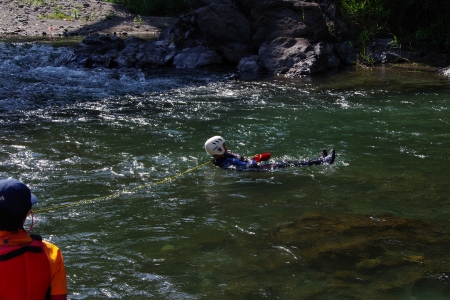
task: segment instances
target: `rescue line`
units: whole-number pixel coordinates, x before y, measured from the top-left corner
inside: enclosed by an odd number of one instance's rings
[[[156,185],[168,182],[200,168],[212,162],[208,161],[207,162],[187,170],[183,172],[156,182],[147,183],[136,187],[132,189],[128,190],[124,190],[110,195],[97,197],[91,199],[78,201],[76,202],[59,205],[51,206],[53,207],[44,208],[32,211],[35,213],[40,213],[45,212],[52,211],[64,208],[87,204],[99,201],[103,201],[112,199],[126,193],[131,193],[149,186]]]

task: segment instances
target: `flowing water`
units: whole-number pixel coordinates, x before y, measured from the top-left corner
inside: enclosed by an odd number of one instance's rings
[[[172,70],[126,71],[72,68],[65,66],[73,57],[70,47],[56,47],[50,44],[0,43],[0,121],[2,132],[0,140],[0,176],[19,178],[30,186],[41,202],[36,206],[34,232],[57,244],[64,253],[71,299],[450,299],[450,264],[449,133],[450,81],[435,74],[433,69],[415,65],[377,67],[295,80],[271,79],[254,82],[225,81],[221,70]],[[270,151],[273,160],[314,158],[319,155],[322,148],[335,148],[337,155],[334,165],[278,169],[266,172],[233,172],[212,167],[203,148],[204,141],[214,135],[222,135],[230,148],[245,156]]]

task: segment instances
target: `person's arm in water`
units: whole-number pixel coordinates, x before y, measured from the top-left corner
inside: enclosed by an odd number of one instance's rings
[[[230,151],[228,151],[223,155],[214,159],[213,164],[219,167],[226,169],[244,169],[248,168],[257,167],[258,166],[255,160],[253,159],[246,159],[245,157]]]
[[[256,155],[251,159],[246,159],[242,156],[241,156],[229,151],[224,155],[214,160],[213,162],[215,165],[225,169],[230,169],[243,170],[247,169],[254,170],[258,169],[263,170],[278,168],[293,167],[306,166],[328,164],[333,164],[335,157],[335,151],[333,148],[329,153],[324,149],[321,157],[310,160],[294,161],[284,161],[275,163],[267,164],[259,164],[257,161],[258,157],[261,159],[266,160],[270,158],[270,153],[264,153],[264,156]]]

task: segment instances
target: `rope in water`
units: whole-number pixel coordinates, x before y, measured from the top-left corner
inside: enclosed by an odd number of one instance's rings
[[[136,187],[130,190],[124,190],[110,195],[97,197],[92,199],[78,201],[76,202],[64,204],[36,210],[33,210],[34,213],[39,213],[57,210],[70,207],[87,204],[95,202],[109,200],[117,197],[123,194],[128,193],[139,190],[152,185],[156,185],[168,182],[200,168],[210,163],[209,161],[202,164],[175,175],[156,182],[147,183]]]

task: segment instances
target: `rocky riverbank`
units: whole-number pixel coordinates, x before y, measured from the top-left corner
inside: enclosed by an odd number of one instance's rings
[[[61,1],[0,0],[0,36],[87,36],[84,40],[75,47],[75,57],[71,64],[87,67],[130,68],[166,67],[187,68],[197,68],[209,66],[231,65],[236,66],[236,73],[233,78],[252,80],[265,76],[283,76],[292,78],[311,75],[344,66],[360,64],[365,61],[375,64],[414,62],[425,62],[426,53],[419,57],[412,52],[405,51],[390,38],[378,38],[362,54],[352,46],[351,31],[339,17],[337,5],[334,0],[320,0],[313,2],[278,0],[242,0],[237,4],[230,0],[189,0],[193,11],[178,18],[158,17],[148,17],[131,14],[123,6],[95,0]],[[442,75],[448,76],[450,63],[444,54],[442,61],[434,64]],[[149,41],[135,36],[159,37],[159,41]]]
[[[0,0],[0,36],[4,38],[22,36],[22,37],[57,36],[83,36],[96,33],[102,34],[119,35],[154,35],[157,37],[162,30],[174,24],[177,18],[163,17],[150,17],[133,14],[126,10],[123,6],[106,2],[94,0],[60,0],[56,1],[44,0],[39,1],[23,0]]]
[[[89,67],[128,68],[140,68],[170,66],[178,68],[194,68],[229,65],[238,67],[232,78],[252,80],[267,76],[282,76],[292,78],[311,75],[344,66],[360,64],[365,60],[375,64],[413,62],[412,53],[403,51],[391,38],[381,38],[373,41],[363,58],[358,50],[353,47],[351,40],[351,31],[339,17],[337,5],[333,0],[320,0],[313,2],[278,0],[242,0],[237,4],[230,0],[189,0],[193,11],[177,19],[173,26],[168,27],[160,36],[159,41],[150,42],[133,38],[125,40],[109,36],[89,36],[81,43],[75,47],[76,64]]]

